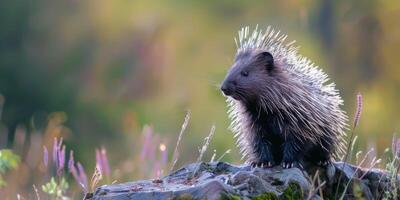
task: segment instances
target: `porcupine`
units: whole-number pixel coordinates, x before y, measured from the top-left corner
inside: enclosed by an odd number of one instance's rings
[[[271,167],[281,163],[284,168],[289,168],[307,161],[314,164],[324,166],[330,163],[333,157],[337,157],[344,153],[346,143],[345,139],[348,120],[346,114],[340,107],[343,103],[334,83],[325,83],[329,80],[326,74],[309,60],[298,53],[298,47],[294,45],[295,41],[286,43],[287,36],[268,27],[265,32],[256,28],[251,34],[248,26],[240,30],[238,39],[235,38],[237,52],[234,62],[221,86],[221,90],[227,98],[229,116],[231,120],[230,128],[236,137],[238,146],[244,158],[253,166]]]

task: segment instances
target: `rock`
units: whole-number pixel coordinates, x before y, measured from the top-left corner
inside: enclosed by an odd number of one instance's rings
[[[344,199],[353,199],[357,197],[362,197],[365,199],[379,199],[387,187],[388,182],[390,178],[386,172],[377,169],[367,170],[345,163],[334,163],[324,169],[315,167],[306,166],[307,171],[301,170],[297,168],[283,169],[279,166],[267,169],[261,168],[252,168],[246,165],[237,166],[222,162],[214,162],[210,163],[196,163],[188,165],[159,180],[145,180],[111,185],[107,185],[97,188],[95,192],[87,194],[85,199],[100,200],[105,200],[114,199],[119,200],[142,199],[180,199],[184,200],[189,199],[206,199],[210,200],[217,199],[311,199],[316,200],[330,197],[334,199],[338,198],[343,194],[344,188],[347,188]],[[319,182],[314,177],[318,172]],[[322,191],[323,197],[321,197],[319,191]],[[396,177],[399,184],[400,178]]]

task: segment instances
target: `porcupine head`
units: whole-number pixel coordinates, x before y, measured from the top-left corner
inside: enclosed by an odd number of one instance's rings
[[[230,128],[235,135],[238,147],[246,161],[254,166],[270,167],[279,164],[286,168],[292,167],[304,161],[309,161],[316,164],[325,165],[334,157],[341,156],[345,145],[345,134],[347,119],[345,112],[341,110],[342,100],[335,88],[334,83],[326,83],[328,80],[327,75],[323,72],[308,59],[298,54],[298,49],[293,42],[285,42],[287,36],[273,30],[269,26],[265,32],[257,29],[252,32],[246,27],[240,30],[238,39],[236,39],[237,51],[233,64],[229,70],[221,86],[221,90],[227,98],[229,116],[231,120]]]

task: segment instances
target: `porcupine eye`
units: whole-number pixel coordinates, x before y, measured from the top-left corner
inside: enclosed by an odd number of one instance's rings
[[[249,72],[244,70],[240,72],[242,73],[241,74],[243,77],[247,77],[249,74]]]

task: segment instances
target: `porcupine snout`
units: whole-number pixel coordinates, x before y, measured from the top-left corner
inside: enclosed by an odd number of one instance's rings
[[[228,96],[232,95],[235,92],[237,83],[236,82],[236,81],[228,79],[225,79],[221,87],[221,91],[227,96]]]

